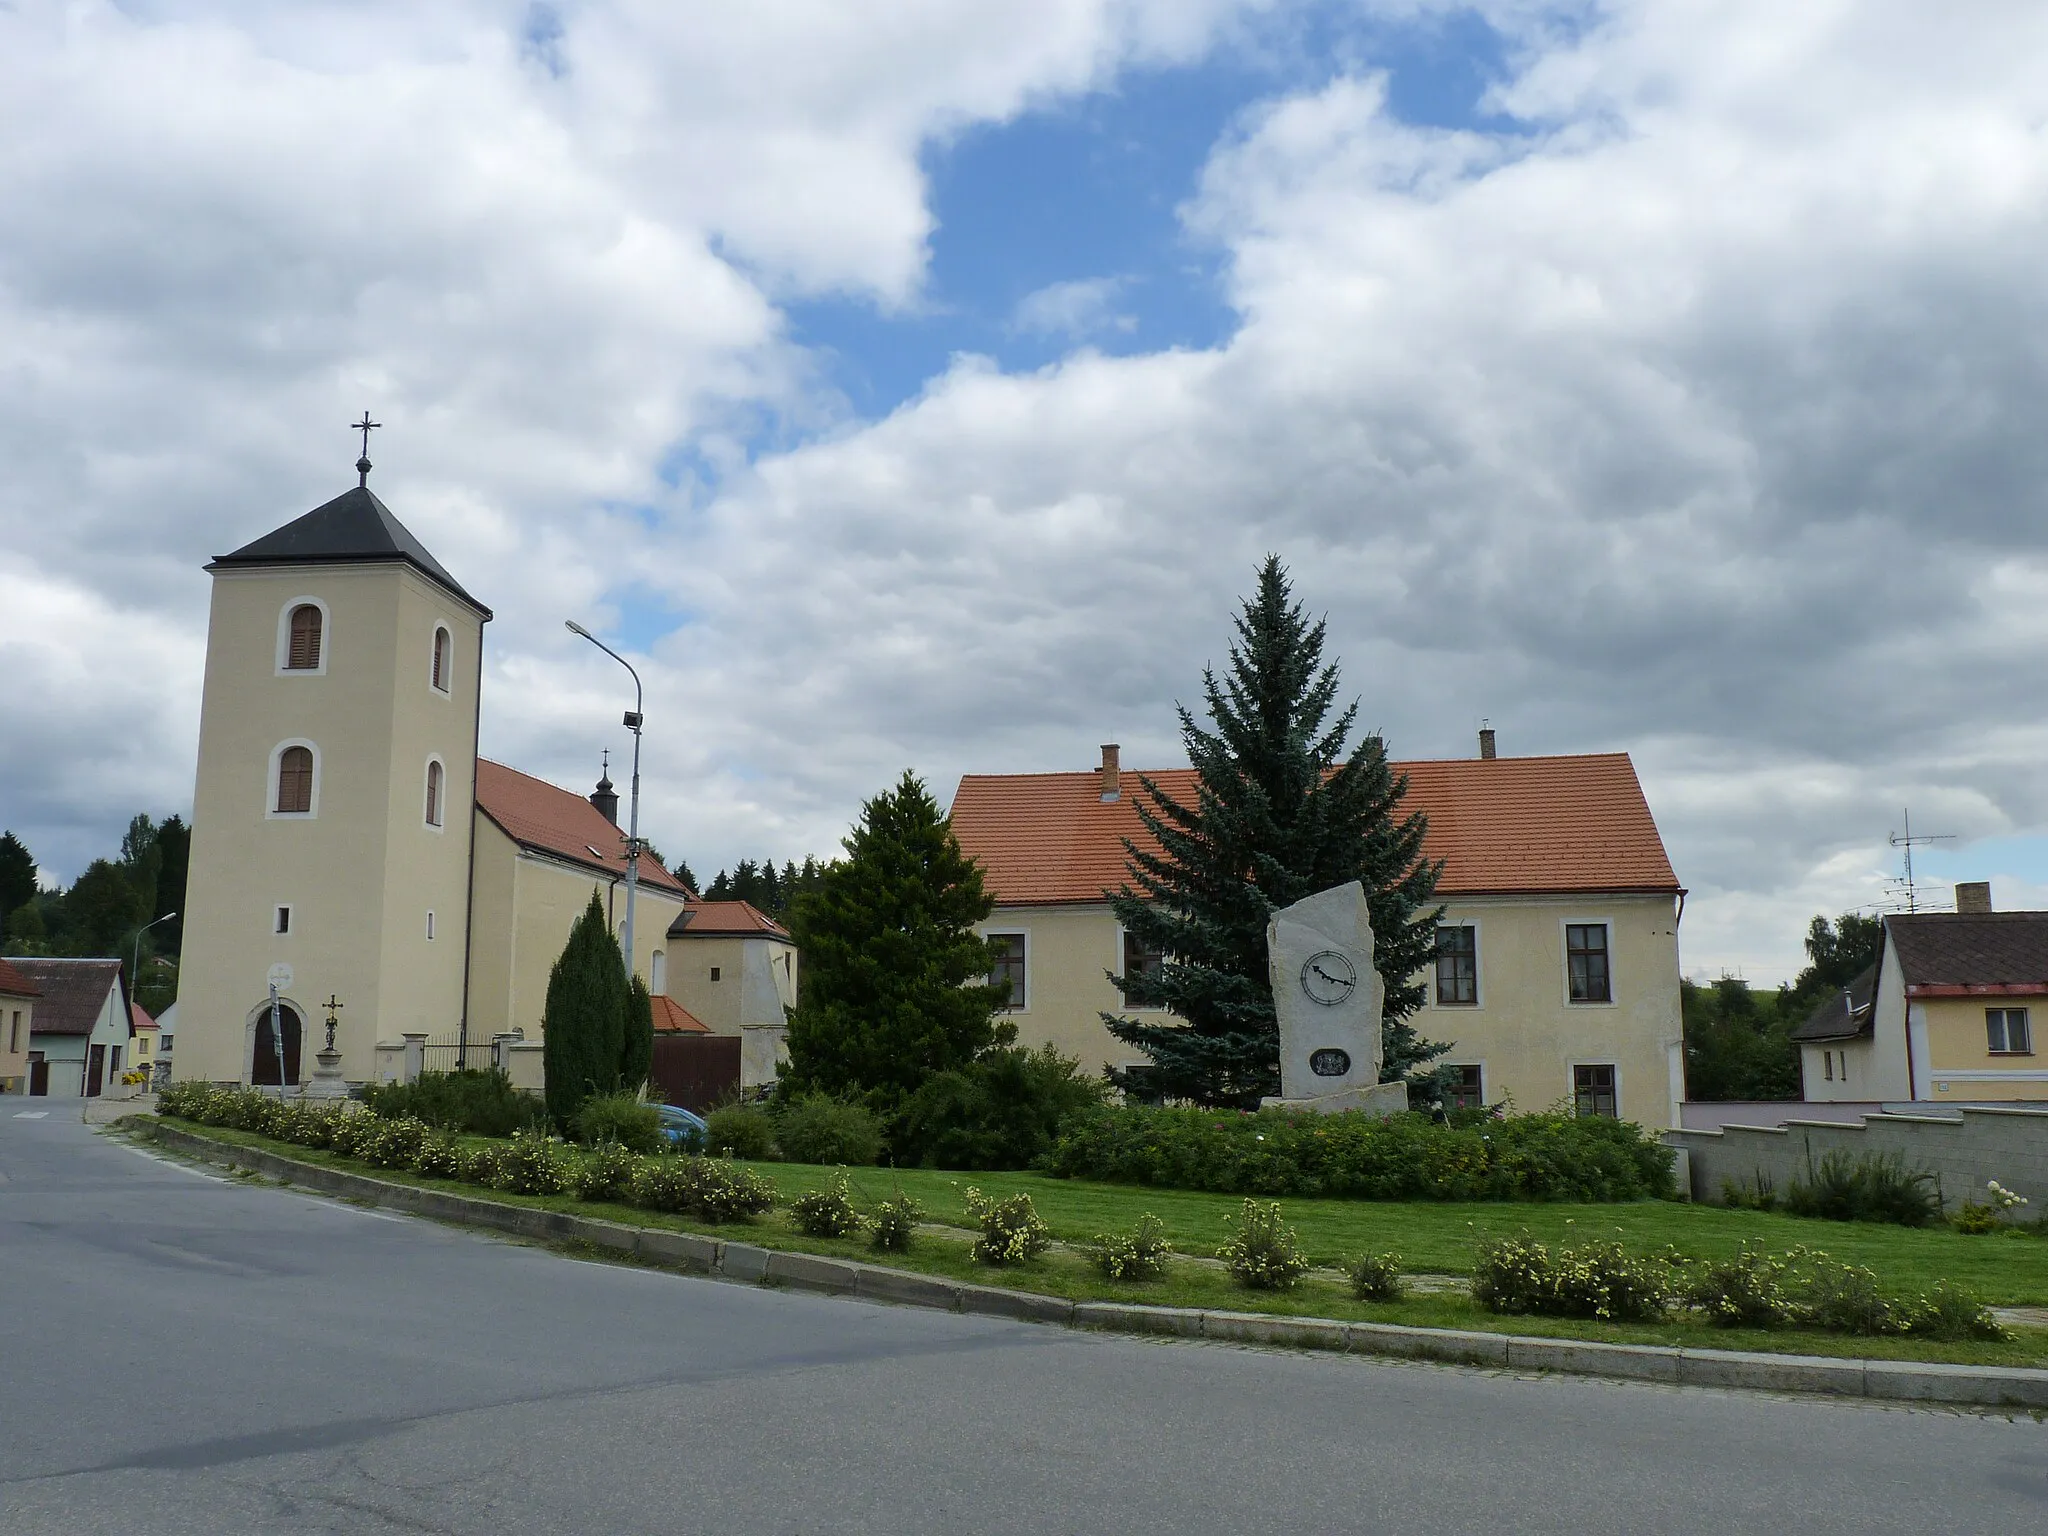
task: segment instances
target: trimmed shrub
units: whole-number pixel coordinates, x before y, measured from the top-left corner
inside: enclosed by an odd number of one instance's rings
[[[413,1083],[372,1085],[364,1091],[364,1102],[373,1114],[389,1119],[413,1117],[437,1128],[474,1135],[505,1137],[520,1129],[533,1129],[541,1123],[545,1108],[536,1097],[516,1089],[503,1071],[494,1068],[422,1073]]]
[[[572,1175],[572,1185],[579,1198],[588,1201],[622,1201],[627,1199],[640,1166],[640,1158],[617,1140],[601,1143],[580,1159]]]
[[[859,1105],[837,1101],[822,1095],[806,1095],[779,1106],[772,1117],[776,1145],[785,1161],[808,1164],[870,1166],[878,1162],[882,1147],[881,1125],[873,1113]]]
[[[1045,1167],[1058,1176],[1256,1196],[1336,1197],[1387,1200],[1495,1200],[1618,1201],[1667,1196],[1673,1191],[1671,1150],[1633,1123],[1601,1117],[1535,1113],[1459,1127],[1414,1112],[1379,1118],[1361,1113],[1319,1114],[1270,1109],[1253,1113],[1129,1105],[1076,1118],[1052,1150]]]
[[[497,1149],[494,1184],[507,1192],[532,1195],[558,1194],[568,1190],[573,1167],[561,1144],[537,1131],[518,1131],[503,1148]]]
[[[1155,1216],[1147,1212],[1129,1234],[1098,1234],[1093,1257],[1098,1268],[1109,1279],[1122,1282],[1154,1281],[1164,1275],[1172,1250],[1165,1238],[1164,1224]]]
[[[925,1212],[920,1203],[898,1190],[891,1198],[879,1204],[870,1219],[873,1248],[889,1252],[905,1252],[911,1247],[917,1225],[923,1220]]]
[[[975,1260],[989,1265],[1009,1265],[1025,1262],[1043,1252],[1051,1243],[1050,1231],[1038,1216],[1028,1193],[1020,1193],[1000,1201],[987,1199],[977,1188],[969,1187],[963,1196],[967,1211],[982,1230],[969,1251]]]
[[[1840,1150],[1826,1154],[1817,1167],[1809,1165],[1809,1180],[1791,1184],[1784,1198],[1784,1209],[1793,1214],[1830,1220],[1875,1222],[1922,1228],[1935,1222],[1941,1214],[1942,1202],[1936,1175],[1922,1170],[1907,1170],[1901,1153],[1865,1154],[1854,1157]]]
[[[856,1234],[865,1224],[851,1202],[849,1181],[843,1173],[830,1179],[824,1189],[805,1192],[792,1202],[790,1214],[793,1225],[807,1236],[840,1238]]]
[[[711,1224],[747,1219],[771,1208],[774,1201],[773,1187],[754,1173],[714,1159],[686,1156],[643,1161],[633,1180],[630,1195],[633,1202],[646,1208],[683,1214]]]
[[[1264,1203],[1246,1199],[1234,1226],[1234,1236],[1217,1250],[1228,1272],[1243,1287],[1261,1290],[1291,1290],[1310,1267],[1300,1247],[1297,1231],[1283,1223],[1278,1202]]]
[[[1401,1299],[1406,1293],[1401,1267],[1401,1256],[1391,1253],[1367,1254],[1350,1267],[1350,1281],[1354,1298],[1361,1301],[1391,1302]]]
[[[637,1092],[621,1091],[592,1095],[584,1099],[570,1119],[575,1140],[588,1147],[611,1143],[635,1153],[651,1154],[661,1150],[663,1143],[660,1116],[654,1105],[641,1099]]]
[[[1654,1321],[1664,1316],[1669,1304],[1667,1262],[1627,1253],[1617,1242],[1553,1249],[1524,1235],[1487,1243],[1480,1248],[1472,1282],[1472,1295],[1480,1304],[1497,1313],[1595,1318],[1612,1321]]]
[[[901,1165],[970,1170],[1025,1169],[1050,1152],[1064,1129],[1078,1118],[1102,1111],[1108,1084],[1084,1074],[1078,1061],[1059,1055],[1049,1045],[1034,1051],[1012,1046],[992,1048],[960,1069],[931,1074],[903,1104],[890,1126],[890,1141],[895,1160]]]
[[[752,1104],[734,1104],[715,1109],[706,1118],[705,1150],[708,1154],[759,1162],[769,1157],[775,1142],[775,1124],[764,1109]]]

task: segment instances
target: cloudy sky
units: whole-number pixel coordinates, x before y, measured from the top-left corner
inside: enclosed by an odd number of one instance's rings
[[[946,798],[959,772],[1087,768],[1106,739],[1139,766],[1180,762],[1172,721],[1264,552],[1281,553],[1397,756],[1466,756],[1485,717],[1509,753],[1631,751],[1690,898],[1685,968],[1774,980],[1794,969],[1806,917],[1883,901],[1899,825],[1956,835],[1920,861],[1930,879],[1992,878],[2001,904],[2048,904],[2048,388],[2048,9],[2034,0],[1609,0],[1351,0],[699,0],[404,0],[15,0],[0,17],[0,818],[67,880],[138,810],[189,809],[208,587],[201,565],[352,484],[349,418],[376,413],[373,487],[499,619],[491,628],[484,750],[579,788],[622,737],[618,669],[562,628],[572,615],[632,650],[649,679],[647,830],[704,876],[735,857],[831,852],[859,801],[911,764]]]

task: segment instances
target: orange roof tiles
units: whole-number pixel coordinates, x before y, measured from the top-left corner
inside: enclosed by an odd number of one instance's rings
[[[478,759],[476,801],[479,809],[510,837],[523,846],[622,879],[625,873],[624,834],[583,797],[498,763]],[[690,892],[655,859],[643,854],[639,869],[639,884],[688,898]]]
[[[1681,890],[1627,753],[1564,756],[1436,760],[1392,764],[1410,779],[1404,807],[1427,817],[1426,856],[1445,861],[1437,892],[1442,896],[1618,891],[1677,892]],[[1094,902],[1127,879],[1122,838],[1156,848],[1137,817],[1138,773],[1123,772],[1121,799],[1103,803],[1098,770],[1074,773],[963,776],[951,808],[951,823],[964,851],[983,864],[986,886],[1001,906]],[[1146,775],[1180,804],[1196,799],[1193,769],[1174,769]]]
[[[745,901],[703,901],[691,900],[668,930],[669,937],[702,937],[761,936],[788,940],[790,935],[787,929]]]
[[[0,959],[0,994],[18,998],[30,998],[42,995],[39,989],[25,976],[4,959]]]
[[[158,1022],[142,1008],[141,1004],[130,1001],[131,1035],[144,1030],[155,1030],[159,1028]]]
[[[660,1034],[693,1033],[711,1033],[710,1028],[671,998],[664,995],[656,995],[651,998],[654,1033]]]

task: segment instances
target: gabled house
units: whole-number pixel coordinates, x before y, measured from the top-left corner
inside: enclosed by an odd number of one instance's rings
[[[2036,1055],[2036,1031],[2048,1007],[2048,912],[1999,913],[1992,910],[1988,884],[1958,885],[1956,912],[1886,915],[1878,961],[1842,992],[1822,1003],[1792,1033],[1801,1050],[1804,1097],[1809,1101],[1973,1103],[2048,1100],[2048,1072]]]
[[[27,1092],[34,1006],[39,994],[34,984],[11,964],[0,960],[0,1094],[19,1094]]]
[[[745,901],[693,901],[686,903],[667,930],[668,961],[663,971],[665,994],[711,1033],[741,1037],[740,1086],[755,1087],[774,1082],[785,1051],[788,1009],[795,1006],[799,975],[796,943],[786,928]]]
[[[129,1058],[130,1067],[145,1074],[144,1085],[153,1085],[161,1055],[161,1031],[158,1021],[137,1003],[131,1003],[131,1034]]]
[[[7,962],[37,993],[28,1039],[28,1093],[59,1097],[98,1097],[126,1066],[130,1032],[129,999],[121,962],[115,959],[20,957]]]
[[[1684,1087],[1677,928],[1684,897],[1627,754],[1499,758],[1488,730],[1478,758],[1394,763],[1410,782],[1404,809],[1427,817],[1426,857],[1444,861],[1436,896],[1445,906],[1426,1004],[1412,1020],[1423,1036],[1453,1046],[1442,1062],[1457,1069],[1459,1102],[1539,1109],[1558,1104],[1655,1126],[1676,1124]],[[1159,963],[1119,927],[1105,897],[1126,881],[1124,841],[1156,850],[1137,815],[1138,775],[1121,770],[1119,748],[1107,745],[1095,772],[965,776],[954,798],[950,820],[964,851],[980,863],[996,908],[981,930],[1002,947],[995,979],[1008,981],[1021,1044],[1050,1044],[1090,1068],[1142,1065],[1142,1057],[1110,1036],[1099,1015],[1126,1012],[1110,974]],[[1193,770],[1171,769],[1145,775],[1182,804],[1196,797]]]

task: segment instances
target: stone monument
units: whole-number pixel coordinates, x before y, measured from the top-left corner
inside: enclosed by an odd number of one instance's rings
[[[1405,1085],[1380,1083],[1384,986],[1374,964],[1374,941],[1363,885],[1355,881],[1314,894],[1272,915],[1267,928],[1269,975],[1278,1019],[1282,1094],[1264,1101],[1266,1106],[1320,1111],[1361,1110],[1385,1116],[1408,1108]]]

